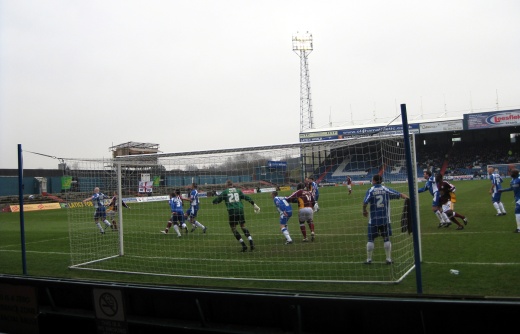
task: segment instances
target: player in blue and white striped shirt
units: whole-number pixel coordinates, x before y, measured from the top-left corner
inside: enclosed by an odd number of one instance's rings
[[[515,208],[515,218],[517,227],[514,231],[514,233],[520,233],[520,185],[519,170],[515,169],[514,169],[512,170],[511,171],[511,175],[512,179],[510,183],[510,187],[506,189],[500,189],[499,192],[503,192],[512,191],[514,192]]]
[[[183,207],[183,201],[188,201],[186,198],[182,198],[180,190],[176,188],[175,192],[171,193],[168,203],[170,207],[171,215],[166,227],[161,233],[168,234],[169,230],[172,226],[178,237],[182,237],[180,230],[182,227],[187,233],[187,227],[185,223],[185,219]]]
[[[506,211],[502,202],[501,201],[501,194],[500,189],[503,189],[501,184],[503,181],[497,169],[489,165],[487,169],[489,177],[491,181],[491,187],[489,192],[491,196],[493,206],[497,212],[496,216],[501,216],[506,215]]]
[[[199,196],[196,183],[192,183],[192,188],[189,195],[190,204],[190,208],[187,210],[186,215],[192,225],[191,233],[192,232],[194,232],[197,227],[203,228],[202,229],[203,233],[206,233],[207,228],[203,225],[196,219],[199,208]]]
[[[426,170],[423,175],[426,180],[427,180],[423,188],[418,189],[418,193],[424,192],[428,190],[433,197],[432,204],[432,210],[439,220],[439,224],[438,227],[445,226],[443,227],[448,227],[452,224],[449,218],[444,212],[443,214],[442,205],[440,199],[440,193],[436,182],[435,177],[430,170]]]
[[[96,225],[99,229],[101,234],[105,233],[104,229],[98,220],[102,219],[106,227],[104,228],[111,227],[111,223],[106,219],[107,215],[105,206],[104,201],[109,197],[102,193],[101,193],[99,187],[95,187],[93,195],[83,200],[84,203],[92,200],[92,204],[95,208],[94,219]]]
[[[368,189],[363,201],[363,216],[369,217],[368,228],[368,241],[366,246],[367,252],[367,259],[365,264],[371,264],[374,247],[374,239],[379,236],[383,238],[387,264],[392,264],[393,262],[391,255],[391,242],[389,237],[392,235],[390,216],[390,200],[402,198],[407,200],[408,196],[395,190],[382,185],[382,176],[376,173],[372,178],[372,187]],[[370,203],[370,214],[366,209]]]
[[[285,236],[286,240],[285,244],[288,245],[294,243],[289,233],[288,226],[288,222],[292,215],[292,208],[290,203],[284,197],[278,196],[278,191],[273,191],[271,194],[274,204],[280,215],[280,219],[279,220],[281,232]]]

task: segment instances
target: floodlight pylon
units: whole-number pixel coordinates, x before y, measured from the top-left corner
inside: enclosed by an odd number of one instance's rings
[[[308,32],[301,34],[297,32],[292,38],[292,44],[293,50],[300,58],[300,133],[307,129],[314,129],[310,81],[308,61],[308,57],[313,49],[313,40],[312,35]]]

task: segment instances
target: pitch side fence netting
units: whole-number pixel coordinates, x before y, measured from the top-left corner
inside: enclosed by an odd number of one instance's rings
[[[219,279],[389,283],[401,281],[414,268],[414,253],[412,236],[401,222],[404,200],[394,200],[391,206],[393,265],[386,265],[382,238],[376,238],[372,265],[365,265],[368,221],[362,214],[362,201],[374,173],[381,173],[386,186],[409,194],[403,137],[375,137],[370,137],[263,147],[118,157],[114,159],[65,159],[72,186],[65,194],[69,206],[68,213],[71,253],[71,268],[88,270],[185,277],[198,277]],[[287,245],[280,229],[279,216],[270,193],[276,189],[280,196],[287,196],[296,190],[296,185],[310,175],[319,183],[319,211],[314,213],[315,241],[304,242],[298,219],[298,205],[293,204],[294,215],[289,221],[288,230],[295,243]],[[252,205],[244,201],[246,224],[257,249],[245,252],[231,231],[225,203],[213,204],[213,199],[225,188],[226,180],[231,180],[243,193],[251,197],[261,210],[258,214],[254,213]],[[183,230],[180,238],[171,228],[168,234],[162,234],[170,217],[168,195],[178,189],[186,199],[194,182],[198,185],[200,204],[197,221],[207,228],[205,234],[200,226],[191,231],[192,226],[187,220],[188,234]],[[94,222],[94,209],[91,203],[82,201],[92,195],[96,186],[107,196],[106,206],[114,194],[119,195],[120,210],[107,220],[117,222],[118,230],[107,228],[103,234]],[[351,195],[344,181],[348,174],[353,180]],[[120,207],[123,200],[130,208]],[[243,231],[238,229],[247,244]],[[183,209],[190,207],[187,201]]]

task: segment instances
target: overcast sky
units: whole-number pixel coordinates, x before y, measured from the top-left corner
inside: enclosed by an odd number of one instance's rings
[[[312,34],[314,49],[308,57],[314,128],[385,123],[399,114],[399,104],[407,104],[408,120],[454,117],[467,113],[520,108],[520,0],[367,1],[329,0],[310,1],[260,0],[161,0],[0,0],[0,168],[17,168],[17,145],[22,144],[25,168],[57,168],[59,161],[30,152],[62,158],[109,158],[111,146],[132,141],[158,144],[161,152],[184,152],[297,143],[300,126],[300,57],[292,49],[292,36],[307,31]]]

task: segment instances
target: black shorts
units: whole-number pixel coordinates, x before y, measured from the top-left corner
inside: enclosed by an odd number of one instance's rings
[[[238,224],[239,225],[245,224],[245,215],[243,209],[231,209],[233,210],[228,210],[229,220],[229,224],[232,228]]]

